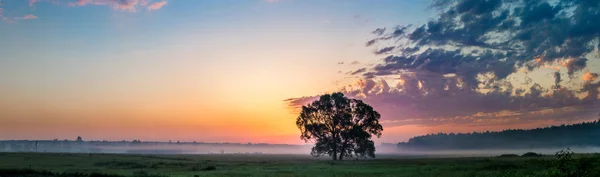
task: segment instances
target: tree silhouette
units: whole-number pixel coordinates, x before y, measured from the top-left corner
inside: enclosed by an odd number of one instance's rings
[[[375,158],[375,149],[373,141],[371,139],[372,135],[380,137],[383,129],[379,122],[380,116],[372,107],[360,100],[347,98],[342,93],[324,94],[317,100],[303,107],[301,112],[297,119],[296,123],[301,132],[301,139],[307,142],[312,140],[316,143],[310,154],[316,157],[327,154],[335,160],[343,160],[344,157],[363,157],[367,156]]]
[[[398,147],[407,150],[437,150],[444,149],[448,150],[465,149],[487,149],[510,148],[516,149],[529,148],[543,148],[581,146],[600,146],[600,121],[593,121],[568,125],[552,126],[525,130],[523,129],[510,129],[501,131],[493,132],[488,131],[484,132],[462,133],[441,133],[418,136],[411,138],[406,142],[402,142],[398,143]]]

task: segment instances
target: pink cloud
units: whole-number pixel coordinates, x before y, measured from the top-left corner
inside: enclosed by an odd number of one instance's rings
[[[104,6],[109,6],[116,10],[132,12],[136,12],[138,8],[147,8],[148,11],[151,11],[160,9],[167,4],[167,1],[163,0],[155,3],[151,3],[152,0],[73,0],[70,2],[66,2],[67,7],[74,7],[91,5]],[[4,17],[4,9],[0,2],[0,21],[13,22],[19,20],[25,20],[38,19],[38,17],[34,15],[30,14],[20,17]],[[42,2],[50,2],[56,5],[62,4],[57,0],[27,0],[29,6],[33,6],[37,3]]]
[[[167,1],[163,0],[155,3],[151,3],[152,0],[73,0],[70,2],[66,2],[66,6],[70,7],[85,6],[90,5],[105,6],[109,6],[116,10],[124,11],[135,12],[140,8],[147,8],[149,11],[161,9],[165,5],[167,4]],[[51,2],[54,4],[60,4],[58,0],[27,0],[29,6],[33,6],[37,3],[42,2]],[[0,17],[3,17],[3,10],[0,6]],[[18,18],[13,18],[16,19]]]
[[[138,4],[139,4],[139,0],[127,0],[125,1],[121,1],[116,3],[115,6],[116,7],[123,11],[126,11],[135,12],[136,10],[135,6]]]
[[[161,8],[168,3],[165,1],[162,1],[154,3],[149,6],[148,5],[148,9],[149,11],[156,10],[157,10]]]
[[[30,7],[31,5],[31,7],[35,5],[35,3],[41,2],[44,1],[49,2],[54,4],[58,4],[59,2],[59,0],[28,0],[29,4]]]
[[[28,14],[22,17],[15,17],[14,20],[28,20],[37,19],[38,17],[34,15],[30,14]],[[3,19],[6,20],[11,18],[4,17]]]
[[[78,4],[76,5],[83,6],[87,4],[87,0],[79,0],[75,3]]]
[[[111,6],[115,9],[120,9],[118,10],[134,12],[136,11],[136,6],[139,2],[139,0],[78,0],[77,5],[82,6],[89,4],[98,5],[107,5]]]
[[[149,0],[140,0],[140,5],[143,6],[147,6],[149,4]]]
[[[168,3],[166,1],[162,1],[151,4],[150,5],[150,0],[79,0],[75,3],[79,6],[92,5],[106,5],[111,6],[115,9],[121,10],[124,11],[135,12],[139,6],[147,6],[149,11],[150,10],[157,10],[161,8]],[[69,6],[74,6],[74,4],[70,2]]]
[[[20,18],[21,19],[26,20],[33,19],[37,19],[38,17],[34,15],[30,14],[26,15]]]
[[[2,17],[2,20],[8,22],[9,23],[13,23],[14,21],[9,18],[5,17]]]

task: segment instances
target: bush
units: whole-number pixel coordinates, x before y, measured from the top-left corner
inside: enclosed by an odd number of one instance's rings
[[[555,154],[555,162],[556,164],[555,169],[552,170],[552,176],[563,177],[586,177],[591,176],[592,170],[594,167],[593,163],[593,159],[585,156],[580,158],[576,161],[573,157],[575,153],[568,148],[565,150],[561,150]]]
[[[533,152],[528,152],[526,153],[525,153],[521,156],[524,157],[538,157],[543,155],[541,154],[540,154]]]
[[[497,157],[519,157],[519,155],[515,154],[503,154],[501,155]]]
[[[211,165],[212,166],[208,166],[200,170],[205,171],[212,171],[216,170],[216,167]]]

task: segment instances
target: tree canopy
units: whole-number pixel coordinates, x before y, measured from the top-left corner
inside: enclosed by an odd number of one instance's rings
[[[314,141],[316,145],[312,148],[311,155],[315,156],[319,156],[327,154],[335,160],[343,160],[344,157],[352,157],[363,158],[367,156],[375,158],[375,150],[374,143],[371,139],[373,135],[380,137],[383,129],[379,122],[380,114],[369,105],[360,100],[347,98],[343,93],[324,94],[317,100],[303,107],[301,112],[297,119],[296,123],[301,132],[301,139],[307,142]]]

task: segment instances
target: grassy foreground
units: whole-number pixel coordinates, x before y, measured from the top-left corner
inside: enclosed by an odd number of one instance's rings
[[[561,162],[554,156],[526,157],[494,157],[450,158],[411,158],[396,156],[382,156],[374,160],[350,160],[342,162],[333,162],[323,158],[316,159],[309,156],[293,155],[131,155],[109,154],[77,154],[31,153],[0,153],[0,177],[11,176],[92,176],[96,177],[107,176],[183,176],[187,177],[204,176],[343,176],[417,176],[421,177],[432,176],[550,176],[556,176]],[[575,162],[582,158],[587,161],[587,176],[600,176],[600,155],[596,154],[574,155],[569,161]],[[576,168],[582,165],[578,163],[566,164]]]

